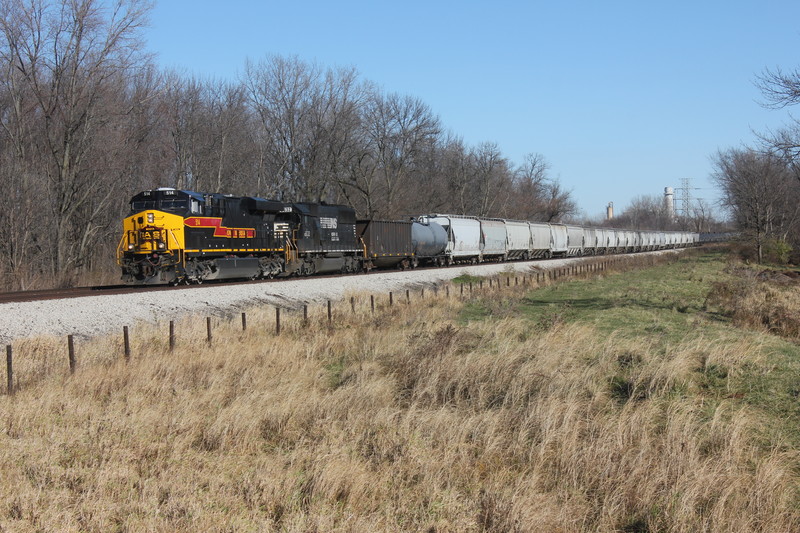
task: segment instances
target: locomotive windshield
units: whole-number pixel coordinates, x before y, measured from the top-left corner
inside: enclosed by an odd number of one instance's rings
[[[188,210],[188,203],[186,199],[165,199],[167,198],[161,200],[160,208],[165,211],[180,212]]]
[[[177,199],[171,198],[169,199],[163,199],[159,200],[155,199],[137,200],[131,202],[131,209],[132,213],[140,212],[146,210],[160,210],[172,212],[185,212],[189,207],[187,199]],[[198,203],[197,211],[200,211]]]
[[[171,189],[157,189],[140,193],[132,198],[130,205],[132,214],[147,210],[159,210],[179,214],[185,214],[189,212],[196,214],[202,213],[203,209],[204,200],[202,196],[195,193]]]
[[[131,202],[131,209],[133,213],[151,209],[156,209],[156,204],[157,204],[156,200],[135,200]]]

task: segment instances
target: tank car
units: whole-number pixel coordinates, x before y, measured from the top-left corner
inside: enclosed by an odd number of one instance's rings
[[[436,264],[442,266],[453,262],[445,253],[448,243],[448,235],[446,230],[439,224],[435,222],[423,222],[415,219],[412,223],[412,245],[417,262],[428,264]]]
[[[435,223],[441,226],[447,234],[448,240],[444,253],[447,258],[448,263],[474,263],[482,261],[482,251],[481,224],[479,218],[456,215],[435,214],[420,216],[416,221],[425,224]]]

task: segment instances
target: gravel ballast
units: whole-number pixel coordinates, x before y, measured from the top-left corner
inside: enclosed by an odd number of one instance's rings
[[[148,292],[120,295],[102,295],[79,298],[0,304],[0,343],[6,344],[25,337],[76,335],[82,337],[92,337],[118,331],[124,326],[142,322],[154,322],[179,319],[191,315],[227,315],[255,306],[269,305],[296,308],[309,303],[340,300],[348,293],[369,293],[380,294],[433,284],[465,274],[487,276],[503,272],[530,273],[532,269],[547,270],[561,267],[583,259],[572,258],[555,260],[486,264],[448,268],[405,271],[391,271],[361,275],[291,279],[263,283],[206,285],[179,290]]]

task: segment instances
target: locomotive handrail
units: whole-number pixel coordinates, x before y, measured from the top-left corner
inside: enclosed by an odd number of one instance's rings
[[[174,249],[177,253],[178,259],[177,263],[178,263],[185,268],[185,250],[181,247],[180,243],[171,228],[166,228],[168,235],[167,248],[168,252],[173,250],[169,245],[169,237],[172,237],[175,243],[175,247]]]
[[[125,231],[121,237],[117,247],[116,256],[116,261],[119,266],[122,266],[122,258],[124,253],[123,246],[126,250],[128,246],[124,246],[123,243],[128,243],[130,231]]]
[[[363,238],[364,237],[359,237],[359,240],[361,243],[363,254],[364,259],[367,259],[368,257],[367,246]]]
[[[297,260],[297,248],[293,238],[292,238],[287,235],[286,242],[285,252],[286,256],[286,261],[287,265],[292,261]],[[292,232],[295,236],[297,230],[293,230]]]

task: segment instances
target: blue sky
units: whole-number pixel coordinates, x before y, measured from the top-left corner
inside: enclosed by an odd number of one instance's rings
[[[679,187],[681,178],[691,178],[695,195],[713,201],[718,195],[708,177],[714,169],[710,159],[718,150],[755,143],[755,133],[779,127],[788,120],[788,112],[765,109],[753,80],[765,67],[791,69],[800,66],[800,2],[796,1],[551,1],[328,1],[158,0],[146,35],[148,48],[161,66],[200,76],[233,80],[242,72],[246,58],[257,60],[271,54],[294,57],[326,67],[355,67],[363,77],[388,91],[415,96],[429,105],[447,129],[471,145],[494,141],[513,164],[520,164],[527,153],[540,153],[551,163],[551,173],[570,191],[588,216],[600,216],[609,200],[620,210],[638,195],[662,195],[665,186]]]

